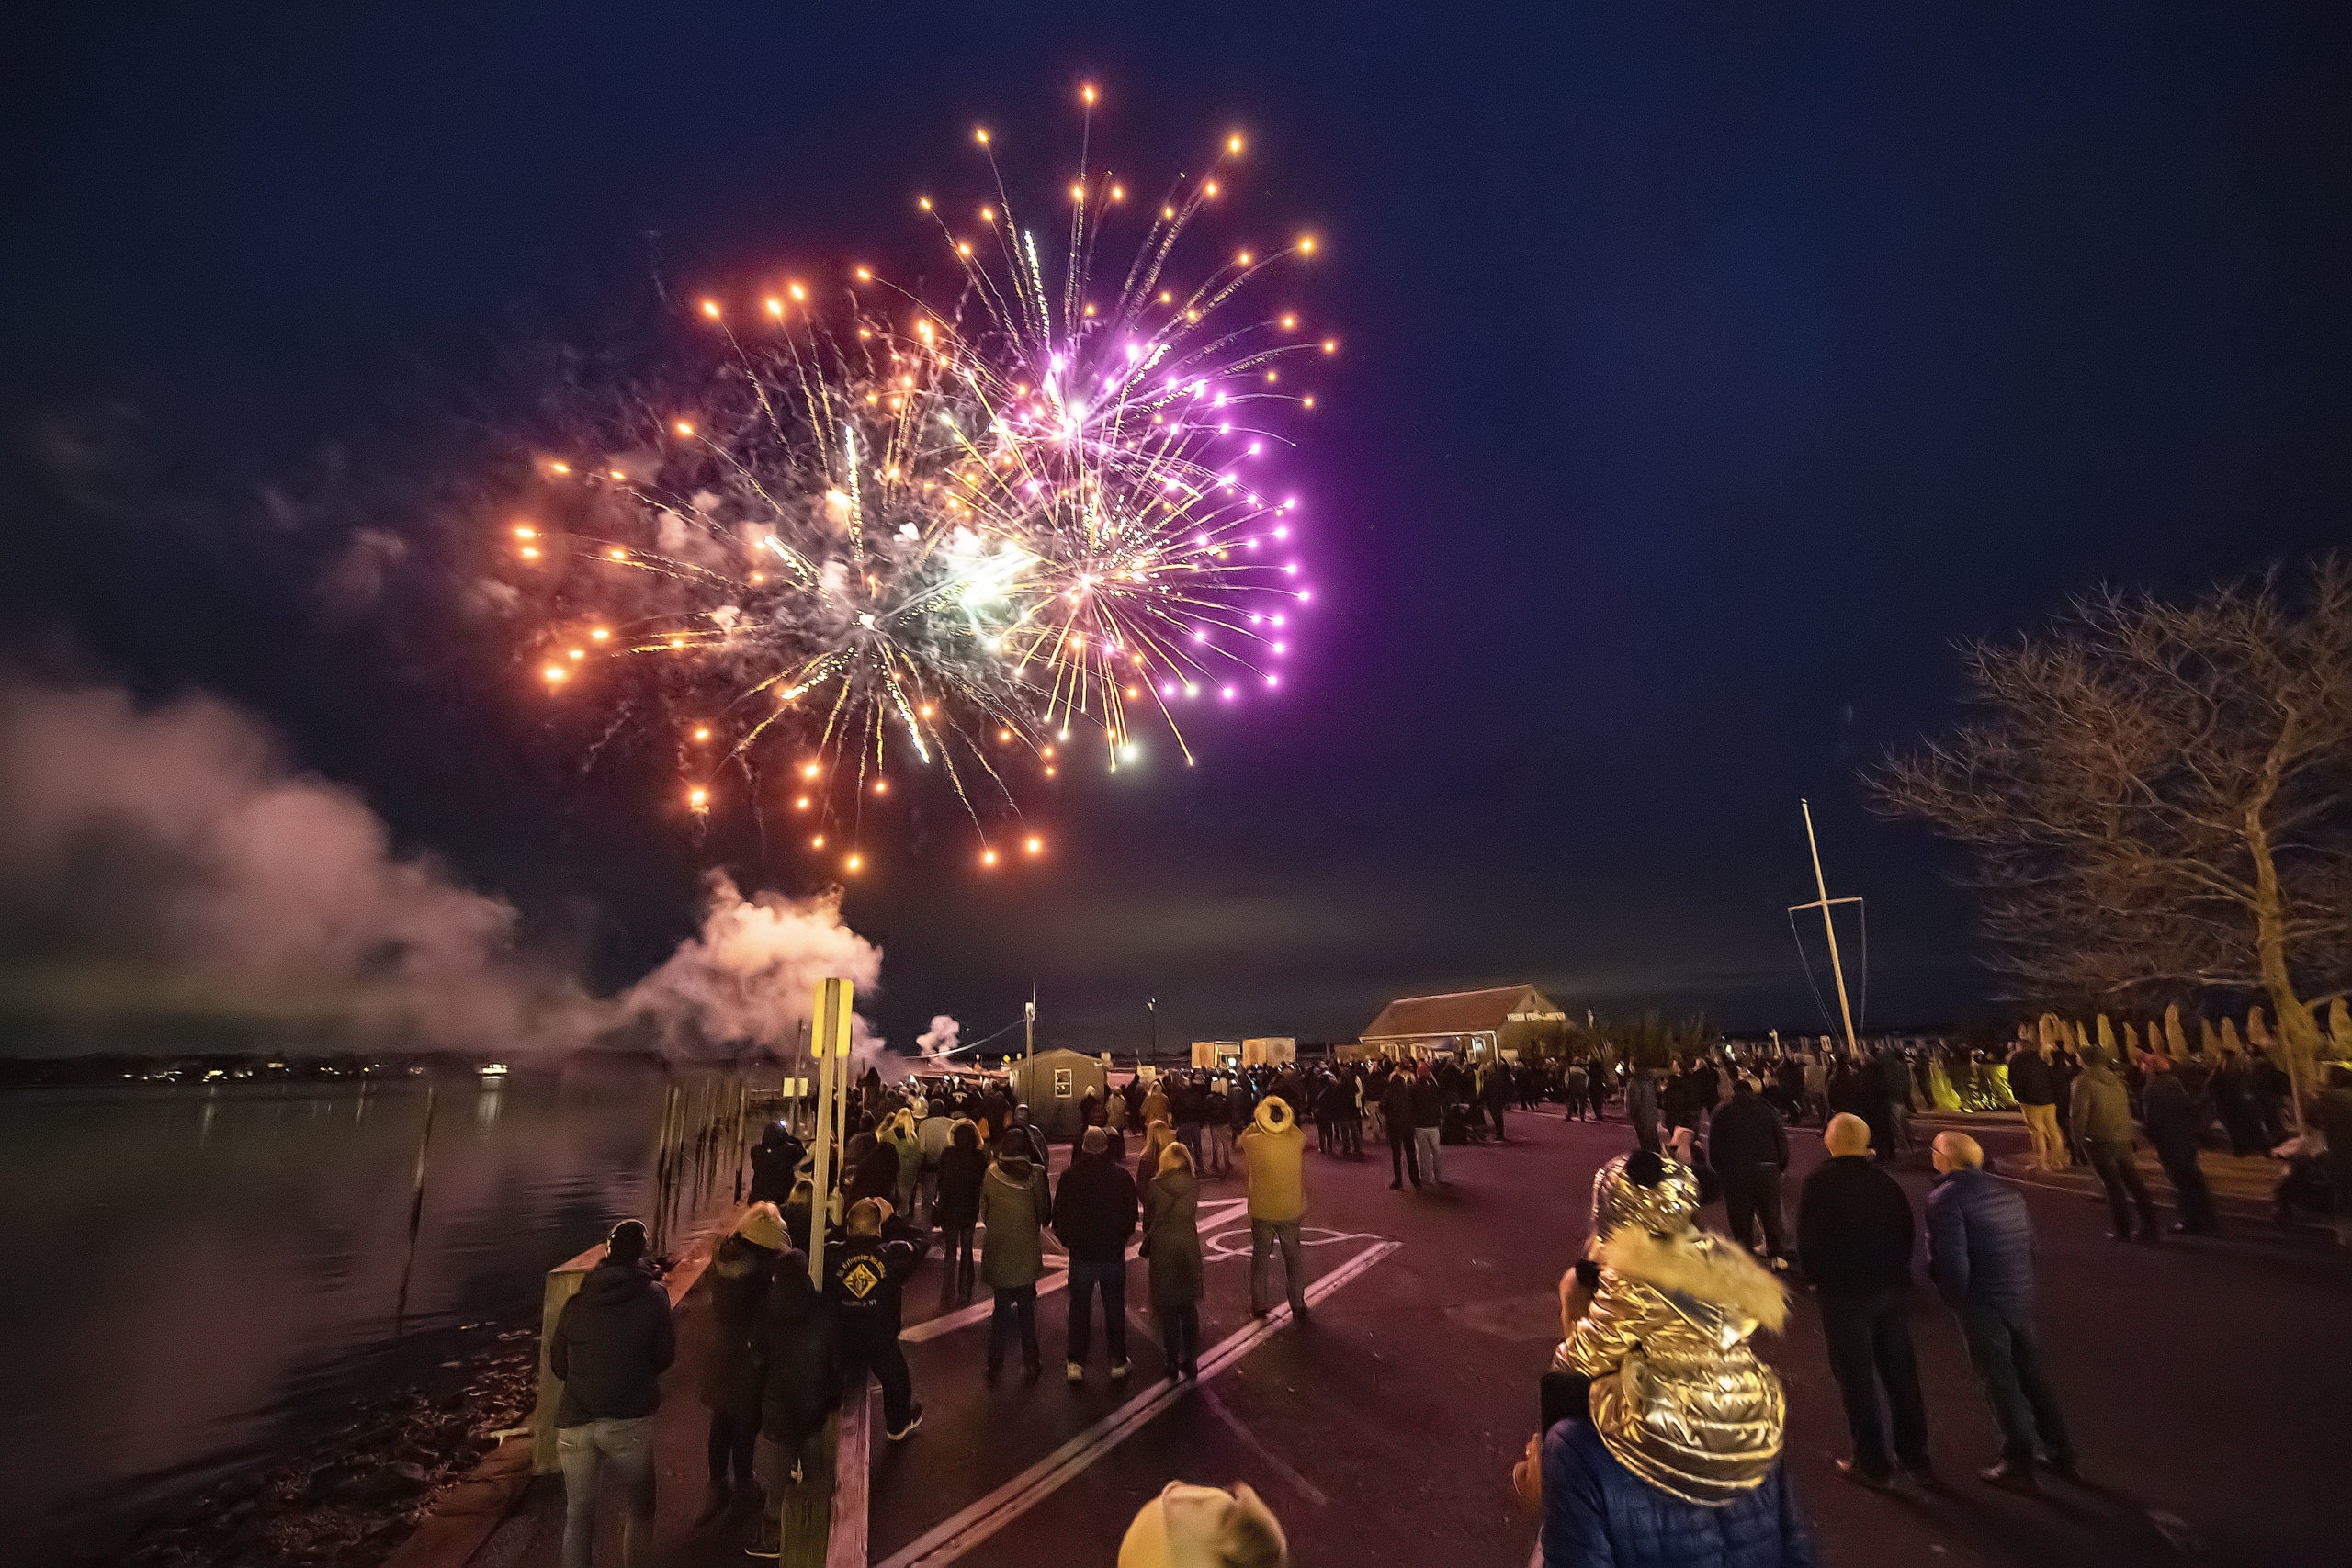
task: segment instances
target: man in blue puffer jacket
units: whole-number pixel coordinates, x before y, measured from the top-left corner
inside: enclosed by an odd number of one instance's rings
[[[2022,1196],[1983,1169],[1983,1151],[1973,1138],[1948,1131],[1933,1141],[1933,1164],[1941,1176],[1926,1199],[1928,1275],[1959,1318],[1973,1367],[1983,1382],[2004,1440],[2002,1463],[1978,1472],[1985,1482],[2035,1491],[2037,1446],[2051,1471],[2071,1480],[2076,1477],[2075,1451],[2042,1368],[2033,1324],[2033,1232]]]

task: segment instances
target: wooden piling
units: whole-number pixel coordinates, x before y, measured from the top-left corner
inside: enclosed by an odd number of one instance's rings
[[[422,1205],[428,1163],[430,1138],[434,1124],[437,1088],[428,1081],[428,1090],[414,1166],[412,1202],[408,1218],[406,1248],[402,1271],[396,1299],[395,1339],[404,1332],[405,1309],[421,1227]]]

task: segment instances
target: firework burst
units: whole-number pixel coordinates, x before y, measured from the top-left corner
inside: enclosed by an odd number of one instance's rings
[[[1204,174],[1178,177],[1157,205],[1136,202],[1124,179],[1080,156],[1049,247],[1017,215],[987,130],[979,132],[995,195],[958,216],[920,199],[956,263],[953,298],[936,300],[854,267],[840,309],[814,308],[798,282],[743,304],[700,300],[696,314],[727,352],[686,408],[654,411],[600,460],[550,460],[547,477],[573,490],[574,526],[514,525],[517,564],[546,576],[543,681],[564,693],[604,684],[621,729],[653,711],[688,734],[686,805],[710,810],[731,763],[758,809],[790,812],[801,841],[854,873],[864,866],[868,823],[900,777],[935,770],[972,818],[986,865],[1012,844],[1036,854],[1043,840],[1023,824],[1023,785],[1093,750],[1114,771],[1140,760],[1148,728],[1190,762],[1183,706],[1279,686],[1294,615],[1313,598],[1294,551],[1296,500],[1272,497],[1272,462],[1290,443],[1276,416],[1316,401],[1286,377],[1293,363],[1337,348],[1302,330],[1296,311],[1253,307],[1267,270],[1315,253],[1312,236],[1202,260],[1182,241],[1220,200],[1238,136]],[[1114,287],[1095,271],[1097,251],[1131,214],[1143,237]]]

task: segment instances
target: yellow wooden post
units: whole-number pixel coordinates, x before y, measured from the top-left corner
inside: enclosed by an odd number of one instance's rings
[[[606,1245],[600,1243],[547,1273],[544,1293],[537,1407],[532,1417],[533,1434],[532,1473],[539,1476],[559,1472],[556,1421],[562,1393],[562,1381],[555,1376],[549,1364],[549,1348],[562,1307],[577,1293],[587,1273],[604,1258]]]

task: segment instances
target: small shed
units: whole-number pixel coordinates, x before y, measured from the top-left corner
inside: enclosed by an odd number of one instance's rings
[[[1032,1120],[1053,1140],[1065,1141],[1076,1138],[1080,1131],[1080,1102],[1090,1089],[1100,1098],[1107,1098],[1107,1075],[1101,1058],[1065,1049],[1046,1049],[1027,1059],[1016,1058],[1008,1063],[1008,1074],[1016,1100],[1030,1107]]]
[[[1361,1042],[1371,1053],[1404,1056],[1450,1052],[1464,1058],[1493,1059],[1509,1051],[1521,1059],[1561,1054],[1566,1041],[1566,1014],[1533,986],[1521,985],[1402,999],[1389,1003],[1364,1032]]]

